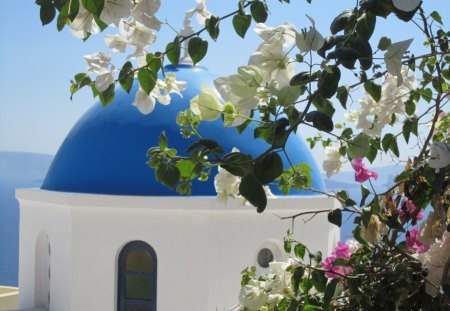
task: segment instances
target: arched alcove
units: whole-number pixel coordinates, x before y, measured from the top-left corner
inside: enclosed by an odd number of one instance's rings
[[[157,275],[157,258],[154,249],[149,245],[142,241],[133,241],[126,244],[120,252],[118,262],[118,302],[117,311],[156,311]]]
[[[50,285],[51,257],[51,252],[49,240],[47,233],[43,232],[40,232],[37,237],[35,251],[35,287],[34,285],[35,293],[35,307],[44,308],[49,308],[50,302]]]

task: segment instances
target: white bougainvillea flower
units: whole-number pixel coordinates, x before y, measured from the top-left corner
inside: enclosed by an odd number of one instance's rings
[[[390,45],[384,55],[384,59],[386,64],[386,68],[388,72],[393,76],[397,77],[397,86],[402,85],[403,81],[401,72],[402,68],[402,58],[405,53],[409,47],[413,40],[412,38],[410,39],[394,43]]]
[[[109,49],[110,48],[113,52],[125,52],[126,48],[128,45],[128,40],[117,34],[109,34],[105,36],[105,43]]]
[[[146,94],[144,90],[139,87],[138,91],[136,92],[135,99],[133,103],[133,107],[134,105],[142,114],[146,115],[150,113],[154,110],[155,106],[155,98],[152,93],[154,92],[152,91],[149,96]]]
[[[248,284],[241,288],[239,296],[239,301],[241,305],[250,310],[258,310],[266,304],[268,298],[266,293],[264,289],[264,282],[251,279]]]
[[[341,155],[339,151],[339,146],[337,145],[330,145],[325,148],[325,157],[326,157],[323,163],[323,169],[325,170],[327,177],[329,177],[339,172],[342,166]]]
[[[181,93],[187,86],[187,82],[183,81],[180,81],[176,80],[176,76],[174,73],[170,73],[166,75],[165,80],[162,84],[161,82],[160,88],[164,95],[168,95],[169,94],[174,93],[180,96],[181,97],[183,97]]]
[[[203,120],[208,121],[212,121],[218,118],[220,114],[223,109],[223,105],[220,103],[219,99],[215,93],[211,90],[206,87],[207,86],[202,85],[202,92],[190,100],[190,108],[193,113],[198,116]]]
[[[84,8],[80,3],[79,9],[78,13],[76,17],[69,26],[73,35],[79,39],[83,39],[87,38],[89,34],[96,34],[99,32],[99,28],[94,19],[93,15]]]
[[[155,13],[159,10],[161,4],[160,0],[141,0],[136,2],[136,4],[134,8],[131,13],[133,19],[143,24],[147,27],[157,31],[159,31],[161,26],[161,22],[155,17]]]
[[[249,58],[248,65],[259,67],[263,75],[263,83],[269,83],[274,87],[278,89],[288,85],[293,75],[295,67],[294,63],[289,59],[280,42],[273,42],[271,43],[263,43],[258,48]]]
[[[450,163],[450,145],[449,145],[444,142],[435,142],[431,147],[429,165],[430,167],[435,169],[439,172],[439,169],[447,167]]]
[[[394,6],[398,9],[405,12],[409,12],[413,11],[421,4],[421,0],[392,0]]]
[[[99,52],[99,53],[92,54],[88,55],[85,55],[84,58],[88,65],[88,67],[87,71],[99,74],[101,74],[108,70],[108,68],[110,65],[111,55],[106,53]]]
[[[262,23],[257,23],[254,30],[266,43],[279,42],[285,47],[291,46],[295,42],[296,32],[295,26],[290,23],[284,23],[276,28],[270,27]]]
[[[316,30],[315,25],[315,21],[310,16],[306,15],[310,21],[312,25],[308,31],[304,30],[296,33],[296,44],[302,53],[303,52],[317,51],[322,47],[324,43],[324,39],[322,35]]]
[[[104,3],[104,7],[101,13],[100,17],[101,21],[102,21],[108,25],[115,24],[113,25],[118,26],[121,19],[130,16],[133,6],[133,2],[130,0],[106,0]]]
[[[115,69],[113,66],[111,71],[105,71],[99,74],[96,79],[95,82],[96,89],[101,92],[105,91],[110,85],[114,83],[114,75]]]
[[[139,57],[145,55],[145,48],[149,45],[153,44],[156,40],[156,32],[150,28],[143,24],[135,20],[125,21],[122,19],[119,24],[119,32],[120,36],[124,38],[123,42],[127,42],[127,45],[135,47],[135,51],[127,57],[127,59]]]
[[[237,198],[239,194],[239,186],[241,178],[233,175],[224,169],[219,166],[218,169],[218,174],[214,178],[214,186],[217,193],[217,197],[220,201],[225,202],[230,197]]]

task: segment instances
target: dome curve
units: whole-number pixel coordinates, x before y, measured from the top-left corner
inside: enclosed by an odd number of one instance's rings
[[[114,102],[104,108],[98,101],[82,116],[69,133],[60,147],[48,171],[41,188],[45,190],[82,193],[121,195],[176,196],[176,192],[157,182],[154,176],[154,171],[147,166],[146,150],[158,144],[158,138],[161,132],[165,131],[171,148],[176,148],[181,154],[193,141],[182,138],[175,121],[178,111],[189,108],[189,99],[201,92],[201,85],[213,86],[214,75],[210,73],[203,67],[187,65],[181,65],[177,67],[169,66],[165,68],[166,72],[174,72],[179,80],[188,82],[187,88],[182,92],[183,98],[173,94],[171,104],[167,106],[156,104],[154,111],[148,115],[142,115],[132,104],[137,87],[136,83],[129,94],[122,90],[117,90]],[[253,140],[253,126],[249,126],[241,135],[233,128],[224,128],[221,121],[203,122],[200,126],[200,131],[205,138],[219,140],[226,153],[230,152],[233,147],[237,147],[241,152],[256,155],[267,149],[269,145],[261,139]],[[293,136],[288,139],[287,148],[291,160],[293,164],[307,163],[312,169],[313,188],[325,190],[322,177],[309,149],[301,137]],[[217,195],[214,188],[214,172],[206,182],[193,181],[192,195],[197,196]],[[299,191],[292,191],[293,195],[305,195],[310,193]],[[273,194],[281,194],[277,187],[271,187]]]

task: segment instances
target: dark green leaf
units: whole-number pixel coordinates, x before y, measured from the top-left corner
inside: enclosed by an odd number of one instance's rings
[[[158,181],[164,185],[171,189],[173,189],[178,182],[180,177],[180,172],[178,168],[174,165],[170,163],[162,163],[156,168],[155,172],[155,176],[157,180]]]
[[[368,190],[365,186],[361,185],[361,200],[359,206],[363,206],[365,204],[365,200],[366,200],[370,193],[369,188]]]
[[[442,25],[443,24],[442,19],[442,18],[438,12],[434,11],[429,15],[435,20],[435,21]]]
[[[313,270],[311,274],[311,280],[313,285],[317,290],[317,291],[321,293],[325,292],[326,288],[327,281],[327,277],[325,275],[324,271]]]
[[[350,47],[360,53],[359,61],[360,65],[363,70],[367,70],[370,69],[373,63],[373,53],[372,48],[369,42],[369,41],[363,39],[359,37],[352,37],[349,41],[349,43]]]
[[[201,139],[193,143],[187,148],[186,152],[196,152],[200,151],[208,153],[223,153],[224,151],[223,149],[216,141],[208,139]]]
[[[370,94],[373,99],[378,103],[381,98],[381,93],[382,89],[380,85],[377,84],[372,81],[368,81],[364,83],[364,88],[366,92]]]
[[[40,9],[40,19],[43,26],[48,24],[53,21],[54,18],[56,14],[56,9],[54,6],[52,1],[49,0],[47,1],[42,2]]]
[[[298,86],[296,85],[302,86],[307,84],[317,78],[318,77],[314,74],[311,75],[309,71],[305,71],[307,72],[301,72],[292,77],[290,81],[290,85],[293,86]]]
[[[347,109],[346,105],[348,98],[349,92],[349,88],[346,86],[340,86],[342,87],[338,87],[336,97],[339,101],[341,105],[344,109]]]
[[[128,93],[129,93],[133,84],[134,78],[133,68],[132,64],[128,60],[123,66],[119,74],[119,82],[122,88]]]
[[[148,65],[149,69],[153,72],[157,73],[162,67],[163,63],[162,62],[162,57],[160,53],[161,52],[158,52],[154,54],[152,53],[148,53],[146,56],[146,62]]]
[[[115,96],[115,84],[113,83],[109,85],[109,86],[106,90],[100,93],[99,94],[99,98],[101,102],[104,107],[111,103],[114,100]]]
[[[318,82],[318,91],[321,96],[325,98],[330,98],[336,93],[339,83],[341,77],[341,73],[339,67],[337,66],[330,66],[330,68],[332,72],[330,73],[324,70],[321,75]]]
[[[216,41],[219,35],[220,31],[219,25],[220,21],[218,17],[213,15],[210,18],[206,19],[205,24],[206,29],[210,36],[214,41]]]
[[[251,173],[243,177],[239,186],[239,191],[242,196],[249,201],[252,205],[256,207],[258,213],[262,213],[265,209],[267,204],[267,199],[266,194],[262,185],[258,179],[255,174]]]
[[[368,11],[362,14],[358,19],[358,21],[356,25],[356,31],[360,37],[366,41],[368,41],[371,37],[374,31],[376,23],[376,17],[372,12]]]
[[[330,30],[333,35],[343,30],[347,27],[352,27],[353,22],[356,17],[356,13],[354,9],[350,9],[346,10],[341,13],[335,18],[330,26]]]
[[[382,146],[383,150],[387,153],[388,150],[392,151],[398,158],[399,154],[399,151],[396,139],[394,135],[390,133],[389,133],[385,135],[382,140]]]
[[[244,14],[246,15],[240,14],[236,14],[233,18],[232,22],[234,28],[236,32],[240,37],[244,38],[247,31],[250,26],[252,17],[250,16],[252,15]]]
[[[378,46],[378,48],[382,51],[388,50],[387,49],[391,44],[391,39],[386,37],[382,37],[379,41]]]
[[[334,224],[339,227],[341,227],[342,223],[342,211],[339,209],[334,209],[328,213],[328,221],[333,224]]]
[[[308,122],[312,122],[314,127],[319,130],[321,131],[330,132],[334,129],[334,124],[331,118],[326,113],[318,111],[311,111],[306,114],[305,119]]]
[[[298,293],[300,284],[303,278],[305,269],[301,266],[297,266],[299,267],[296,267],[293,274],[291,278],[291,282],[292,288],[293,288],[295,293]]]
[[[81,0],[81,2],[83,6],[87,11],[91,13],[95,16],[100,16],[101,12],[103,9],[105,0]]]
[[[179,62],[180,56],[180,43],[178,35],[174,40],[174,41],[167,44],[166,49],[166,53],[167,57],[172,64],[173,66],[177,66]]]
[[[157,78],[156,73],[152,72],[150,69],[146,68],[141,68],[138,73],[138,80],[141,87],[145,92],[148,95],[154,88],[156,84]]]
[[[294,252],[296,257],[303,260],[306,250],[306,246],[300,243],[298,243],[294,248]]]
[[[253,171],[253,160],[251,156],[238,152],[233,152],[225,155],[222,159],[220,166],[232,174],[236,176],[242,177],[247,175]]]
[[[354,63],[355,65],[357,59],[361,58],[361,53],[356,50],[353,48],[348,47],[344,47],[342,48],[337,48],[332,52],[328,54],[327,58],[330,59],[338,59],[346,69],[354,69]]]
[[[268,15],[267,10],[267,8],[265,4],[261,2],[255,2],[251,4],[250,8],[251,14],[254,20],[258,23],[264,23],[267,19]]]
[[[283,172],[283,163],[281,158],[278,153],[274,152],[270,152],[256,159],[255,163],[255,167],[254,169],[255,175],[262,184],[267,184],[279,177]]]
[[[207,52],[208,48],[208,42],[199,37],[194,37],[189,40],[188,49],[189,56],[190,56],[192,60],[194,65],[201,61],[205,56]]]

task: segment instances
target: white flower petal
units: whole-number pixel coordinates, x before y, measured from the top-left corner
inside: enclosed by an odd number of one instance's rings
[[[98,75],[95,81],[95,85],[97,90],[101,92],[105,91],[110,85],[114,83],[114,77],[113,72],[105,72],[103,73]]]
[[[384,55],[384,59],[386,64],[386,68],[388,72],[392,75],[397,77],[397,86],[401,86],[403,82],[401,71],[402,67],[402,58],[405,53],[409,47],[413,40],[414,39],[410,39],[398,42],[397,42],[390,45]]]
[[[142,114],[146,115],[150,113],[154,110],[155,105],[155,101],[153,97],[147,95],[143,90],[139,88],[135,96],[135,100],[133,104]]]

